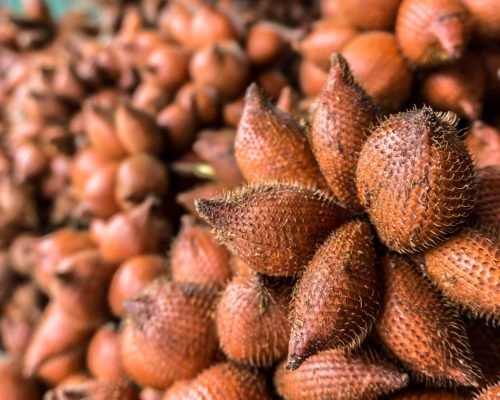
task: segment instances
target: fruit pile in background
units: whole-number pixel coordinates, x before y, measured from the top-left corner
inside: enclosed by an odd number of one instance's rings
[[[96,1],[102,14],[98,22],[74,11],[54,21],[43,0],[23,0],[24,14],[0,10],[0,343],[0,397],[4,400],[153,400],[496,399],[500,394],[500,19],[493,0],[324,0],[317,4],[302,0],[285,1],[191,0]]]

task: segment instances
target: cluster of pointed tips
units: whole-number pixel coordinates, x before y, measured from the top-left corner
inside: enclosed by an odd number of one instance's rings
[[[499,368],[491,375],[469,337],[463,318],[481,318],[494,327],[500,319],[500,248],[498,202],[500,185],[498,172],[477,172],[457,129],[457,118],[451,113],[438,113],[427,107],[385,116],[352,76],[348,63],[341,55],[333,55],[327,83],[305,119],[300,122],[268,101],[254,84],[249,87],[235,142],[235,157],[247,184],[219,198],[199,199],[196,204],[199,215],[212,227],[215,235],[235,256],[237,276],[229,283],[218,303],[216,329],[223,352],[231,360],[255,367],[268,367],[284,359],[275,370],[274,386],[284,399],[371,399],[402,389],[409,381],[442,386],[481,388],[498,380]]]

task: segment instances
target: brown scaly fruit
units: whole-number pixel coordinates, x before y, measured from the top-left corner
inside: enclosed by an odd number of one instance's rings
[[[462,385],[477,386],[480,373],[472,360],[471,351],[463,324],[455,311],[444,303],[437,292],[427,280],[416,271],[414,266],[403,256],[394,254],[382,256],[382,263],[385,279],[385,289],[382,308],[375,326],[378,334],[387,349],[400,360],[404,366],[414,372],[417,378],[435,382],[439,384],[451,381]]]
[[[163,388],[180,379],[188,379],[193,377],[211,364],[217,348],[217,339],[215,327],[211,317],[212,305],[216,294],[213,290],[189,283],[168,281],[160,279],[151,284],[141,295],[124,303],[127,314],[120,341],[122,362],[125,370],[131,378],[142,385]]]
[[[395,31],[398,42],[404,56],[416,67],[428,67],[442,64],[460,58],[469,38],[471,27],[471,19],[468,11],[461,1],[455,0],[403,0],[398,11]]]
[[[474,210],[474,217],[478,217],[481,222],[498,226],[500,226],[500,165],[495,166],[488,166],[478,170],[477,173],[479,186],[477,199]]]
[[[242,400],[252,399],[259,400],[270,400],[271,396],[267,387],[264,376],[251,370],[229,363],[221,363],[206,370],[190,382],[183,382],[183,388],[174,387],[175,390],[167,390],[162,400],[217,400],[221,399]]]
[[[361,203],[366,209],[383,243],[390,248],[401,253],[414,253],[439,244],[465,220],[474,206],[476,195],[476,176],[471,159],[462,141],[457,134],[456,119],[453,113],[435,113],[429,106],[393,115],[380,125],[367,140],[360,155],[356,173],[358,193]]]
[[[495,385],[485,388],[478,396],[473,399],[475,400],[498,400],[500,397],[500,382]]]
[[[225,286],[231,277],[230,254],[226,247],[217,243],[215,238],[208,228],[201,224],[197,224],[193,216],[186,215],[182,217],[182,227],[177,237],[173,243],[170,256],[171,274],[174,281],[181,281],[197,283],[201,285],[207,285],[221,288]]]
[[[238,128],[235,140],[235,155],[240,169],[247,182],[260,182],[272,180],[277,180],[281,182],[297,182],[304,185],[326,188],[327,186],[319,170],[306,138],[299,126],[292,116],[278,109],[267,100],[254,83],[247,90],[244,109]]]
[[[362,352],[358,350],[349,354],[339,350],[327,350],[310,357],[297,370],[286,370],[283,362],[276,369],[274,381],[277,392],[286,400],[321,400],[325,399],[334,400],[376,399],[380,396],[405,387],[408,382],[408,375],[398,370],[395,366],[376,355],[369,352]]]
[[[24,377],[22,372],[21,363],[18,359],[8,356],[2,355],[0,358],[0,391],[3,400],[30,400],[39,398],[39,390],[35,381],[35,380]]]
[[[75,400],[79,399],[106,400],[139,400],[137,391],[129,381],[123,379],[117,380],[87,380],[83,382],[66,384],[47,393],[44,399],[49,400]]]
[[[445,390],[428,388],[429,389],[414,389],[406,390],[402,392],[390,397],[390,400],[467,400],[468,397],[449,391]]]
[[[330,231],[346,220],[347,212],[337,204],[335,199],[322,192],[295,184],[267,183],[246,186],[230,193],[224,198],[212,199],[201,199],[196,202],[198,213],[213,227],[218,238],[247,265],[260,273],[276,276],[290,276],[298,273],[314,254],[315,246],[323,240]]]
[[[266,285],[261,275],[248,276],[250,277],[241,276],[234,279],[226,288],[218,304],[216,316],[217,330],[221,347],[224,352],[228,357],[236,362],[253,366],[270,366],[287,355],[290,328],[288,318],[288,307],[290,300],[290,289],[282,287],[273,287]]]
[[[373,246],[373,236],[368,222],[353,221],[343,225],[332,233],[316,253],[306,269],[295,289],[292,313],[292,324],[287,369],[297,369],[306,358],[320,351],[333,348],[351,348],[360,344],[371,330],[379,308],[380,286],[375,264],[376,255]]]
[[[495,327],[486,325],[484,320],[476,319],[478,320],[465,320],[465,326],[474,357],[478,362],[485,377],[488,383],[493,384],[500,378],[500,326]]]
[[[368,129],[375,124],[379,111],[373,100],[356,82],[344,57],[338,53],[331,57],[331,66],[327,81],[320,95],[313,113],[311,130],[309,136],[312,150],[322,172],[332,192],[344,207],[357,211],[361,209],[357,194],[355,176],[355,170],[362,147],[367,138]]]
[[[496,236],[478,229],[472,229],[466,228],[441,245],[428,251],[424,254],[425,270],[430,279],[443,293],[449,299],[454,303],[466,309],[476,316],[482,316],[496,320],[500,320],[500,239]]]

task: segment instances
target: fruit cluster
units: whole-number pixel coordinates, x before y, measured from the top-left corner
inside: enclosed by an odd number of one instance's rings
[[[159,400],[494,399],[500,396],[500,117],[500,16],[491,9],[495,0],[322,0],[319,8],[306,1],[98,0],[103,19],[98,24],[76,12],[54,22],[43,0],[24,0],[25,15],[0,12],[0,310],[0,397],[5,400]]]

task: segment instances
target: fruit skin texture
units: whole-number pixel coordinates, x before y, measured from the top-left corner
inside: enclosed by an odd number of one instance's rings
[[[322,172],[332,192],[344,207],[357,211],[361,209],[357,194],[355,176],[355,170],[362,147],[367,138],[368,129],[375,124],[379,111],[372,98],[357,84],[345,59],[342,55],[336,54],[331,57],[331,66],[327,82],[320,95],[313,113],[309,138],[312,150]]]
[[[468,41],[471,27],[470,14],[460,0],[403,0],[399,9],[396,21],[396,38],[403,54],[415,67],[429,67],[438,65],[458,59],[461,55]]]
[[[390,30],[394,25],[398,8],[401,0],[352,0],[348,1],[339,1],[339,12],[349,21],[356,26],[364,30]]]
[[[245,277],[236,277],[226,288],[218,304],[216,316],[217,330],[221,347],[224,352],[228,357],[236,362],[253,366],[270,366],[287,355],[290,332],[290,327],[288,319],[288,310],[291,294],[289,288],[273,287],[267,287],[260,275]]]
[[[124,303],[128,313],[120,339],[121,355],[124,368],[128,375],[141,385],[162,388],[167,386],[179,379],[188,379],[193,377],[211,363],[217,348],[217,339],[214,325],[211,316],[215,292],[210,289],[188,283],[167,281],[159,279],[151,284],[141,295]]]
[[[371,330],[379,307],[380,285],[375,265],[375,252],[373,246],[373,236],[368,222],[353,221],[343,225],[332,233],[316,253],[306,269],[295,289],[293,305],[291,314],[292,326],[287,368],[296,369],[309,356],[323,350],[334,348],[351,348],[360,344]]]
[[[391,400],[465,400],[469,398],[449,391],[429,388],[430,389],[417,389],[404,391],[395,395],[390,397]]]
[[[190,216],[182,216],[182,227],[172,246],[170,256],[172,280],[178,281],[191,282],[220,288],[224,287],[231,278],[230,253],[225,246],[219,244],[207,226],[197,224],[194,218]]]
[[[476,400],[497,400],[500,396],[500,383],[497,383],[497,384],[487,388],[482,391],[475,399]]]
[[[500,165],[495,166],[488,166],[477,171],[479,185],[478,194],[474,211],[474,216],[478,217],[480,221],[489,224],[500,226]]]
[[[441,245],[426,252],[424,256],[426,273],[435,285],[443,292],[444,296],[456,304],[463,307],[476,316],[483,316],[496,320],[500,320],[500,240],[492,234],[485,233],[478,229],[470,229],[466,228]]]
[[[393,365],[377,356],[367,353],[356,351],[350,354],[345,353],[341,350],[327,350],[310,357],[296,370],[286,370],[283,362],[276,369],[274,381],[277,392],[286,400],[343,400],[376,399],[383,395],[405,387],[408,382],[408,375],[400,371]]]
[[[299,272],[313,255],[316,245],[322,241],[330,231],[346,220],[347,212],[337,204],[335,199],[322,192],[298,185],[274,183],[249,185],[229,193],[225,198],[213,199],[201,199],[196,202],[198,212],[214,229],[217,237],[235,254],[252,269],[263,274],[275,276],[291,276]]]
[[[243,114],[239,123],[234,145],[236,160],[244,178],[250,182],[260,182],[272,180],[277,180],[281,182],[296,182],[309,186],[316,186],[320,188],[328,188],[320,172],[305,136],[292,116],[278,109],[267,100],[254,83],[247,90]]]
[[[376,325],[376,331],[388,350],[399,359],[403,366],[413,371],[419,379],[435,382],[439,384],[449,381],[468,386],[477,386],[478,377],[477,368],[472,361],[471,351],[464,327],[456,312],[442,301],[437,292],[427,280],[417,272],[408,259],[403,256],[391,254],[383,256],[381,261],[385,277],[385,290],[383,304]]]
[[[129,381],[124,379],[110,380],[97,380],[88,380],[80,383],[64,385],[49,392],[44,399],[51,400],[64,400],[81,399],[104,400],[138,400],[138,395],[136,390]]]
[[[190,382],[182,383],[182,388],[176,385],[165,393],[163,400],[245,400],[249,399],[262,400],[271,400],[271,396],[268,390],[264,377],[257,373],[239,366],[229,363],[221,363],[206,370]]]
[[[477,189],[475,171],[470,157],[463,143],[457,135],[454,114],[434,113],[431,108],[423,107],[391,116],[376,129],[368,139],[360,155],[356,172],[358,193],[361,203],[365,207],[380,238],[387,247],[400,253],[414,253],[439,244],[467,218],[474,205]]]

